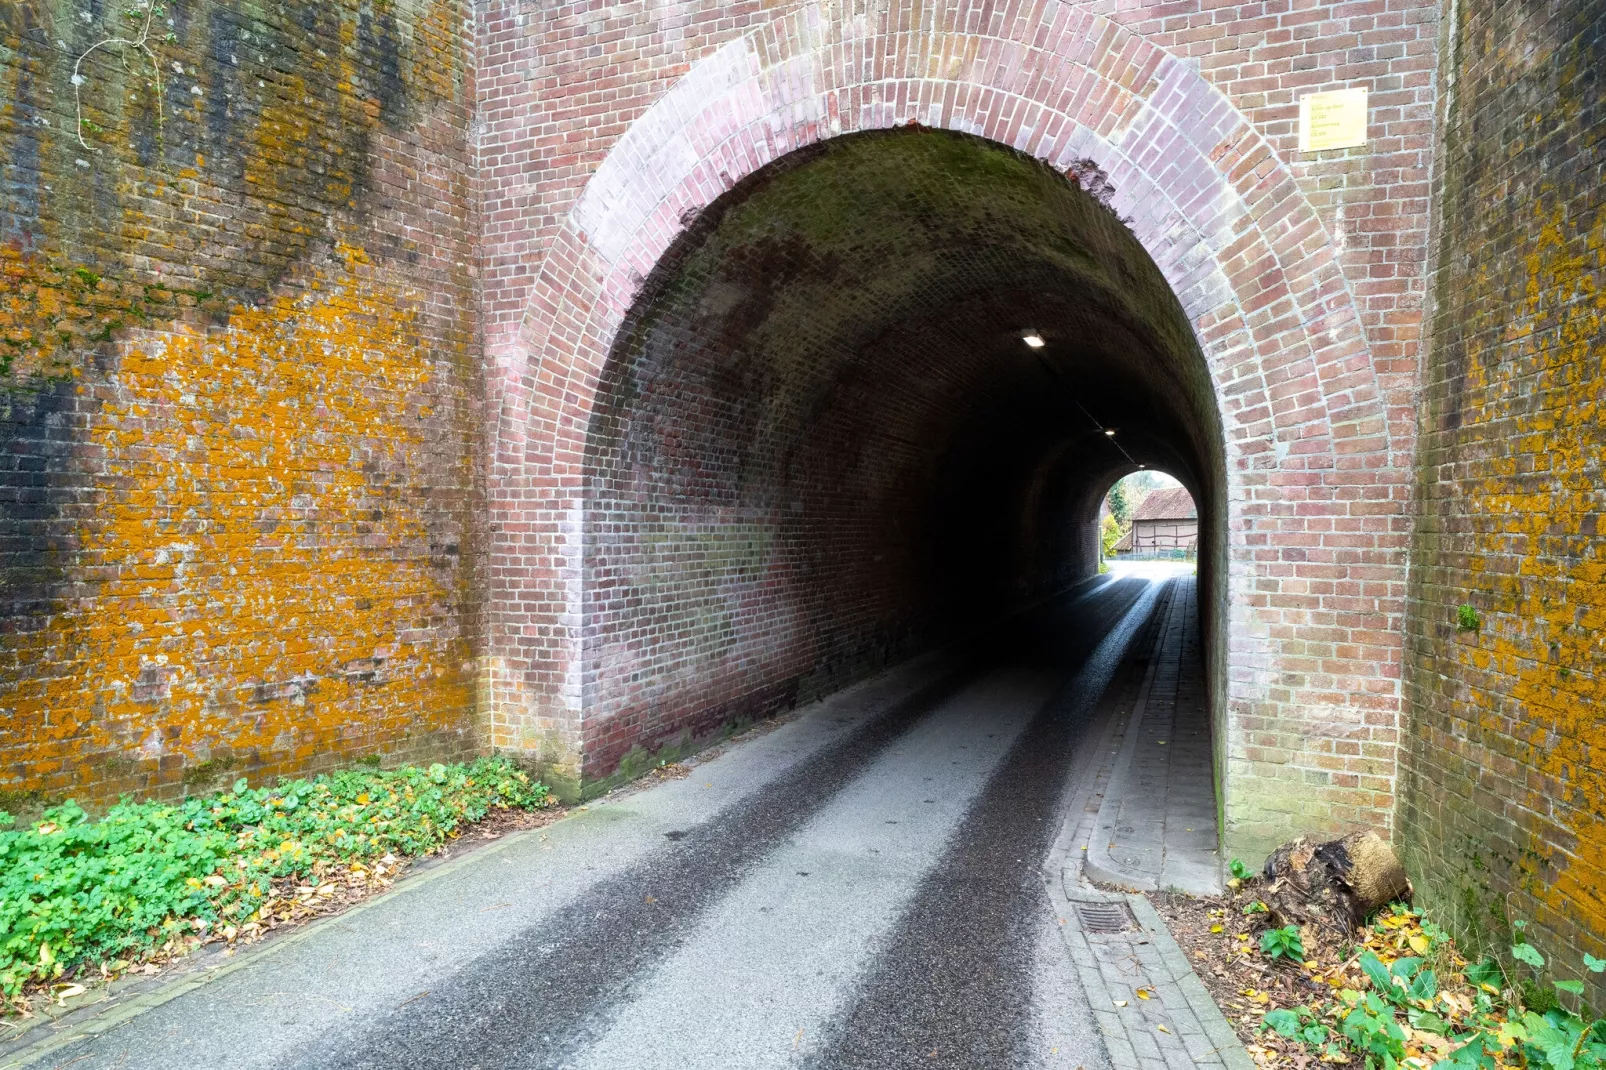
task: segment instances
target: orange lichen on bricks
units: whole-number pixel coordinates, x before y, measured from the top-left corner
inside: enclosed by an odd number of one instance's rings
[[[1459,10],[1439,72],[1444,127],[1437,170],[1432,334],[1421,381],[1421,431],[1412,554],[1407,690],[1411,711],[1410,749],[1399,808],[1402,851],[1421,895],[1471,947],[1498,951],[1520,919],[1558,977],[1582,979],[1589,1004],[1606,1004],[1606,982],[1584,969],[1583,954],[1606,955],[1606,724],[1600,717],[1606,674],[1606,543],[1602,543],[1606,388],[1600,341],[1606,332],[1606,205],[1599,180],[1599,137],[1606,111],[1601,63],[1602,5],[1472,0]]]
[[[1476,311],[1462,364],[1464,376],[1442,403],[1457,415],[1426,491],[1441,503],[1419,544],[1427,590],[1440,605],[1434,647],[1424,649],[1421,681],[1443,681],[1419,693],[1414,766],[1421,783],[1407,802],[1410,846],[1430,889],[1454,883],[1463,921],[1477,928],[1525,919],[1533,939],[1562,964],[1585,949],[1599,954],[1606,925],[1606,722],[1600,715],[1606,691],[1606,564],[1600,542],[1602,429],[1606,368],[1599,351],[1606,329],[1606,213],[1584,228],[1564,210],[1541,202],[1519,259],[1477,263],[1466,304]],[[1478,610],[1478,627],[1457,629],[1457,602]]]
[[[120,328],[178,316],[211,297],[203,291],[174,288],[158,283],[122,283],[81,266],[69,267],[39,255],[25,253],[14,244],[0,245],[0,387],[25,387],[49,380],[71,376],[82,361],[84,350],[107,340]]]
[[[415,79],[441,100],[454,100],[461,96],[463,76],[461,51],[453,47],[453,43],[462,30],[464,16],[456,0],[434,0],[418,19],[414,32]]]
[[[375,281],[360,252],[346,248],[344,269],[314,278],[304,293],[234,312],[228,328],[139,334],[125,342],[115,372],[75,388],[99,394],[74,458],[93,490],[77,504],[65,574],[41,627],[0,634],[0,698],[10,721],[0,788],[105,798],[118,790],[161,789],[201,762],[268,771],[299,771],[366,754],[423,746],[438,751],[470,746],[471,650],[453,626],[456,546],[435,545],[427,521],[432,366],[413,302]]]
[[[1606,562],[1600,555],[1599,532],[1603,399],[1606,395],[1606,367],[1600,350],[1606,322],[1606,219],[1604,214],[1585,241],[1572,240],[1561,217],[1547,217],[1526,260],[1526,296],[1504,332],[1508,362],[1474,361],[1467,374],[1468,407],[1497,418],[1508,412],[1512,425],[1502,436],[1511,447],[1485,459],[1485,476],[1469,487],[1471,510],[1489,519],[1479,531],[1467,562],[1489,604],[1498,608],[1485,643],[1458,651],[1485,672],[1505,680],[1506,694],[1479,701],[1478,721],[1485,732],[1505,732],[1513,712],[1528,771],[1523,792],[1510,802],[1540,819],[1530,822],[1525,855],[1546,865],[1522,865],[1525,889],[1559,913],[1581,917],[1592,931],[1606,934],[1606,765],[1606,722],[1600,715],[1606,695]],[[1512,377],[1511,355],[1533,366]]]

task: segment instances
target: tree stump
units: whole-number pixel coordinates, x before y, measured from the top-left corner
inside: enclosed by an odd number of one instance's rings
[[[1413,889],[1392,849],[1375,831],[1369,830],[1318,844],[1302,836],[1276,849],[1263,867],[1267,886],[1264,898],[1273,926],[1308,926],[1341,943],[1349,941],[1372,912],[1391,901],[1410,899]]]

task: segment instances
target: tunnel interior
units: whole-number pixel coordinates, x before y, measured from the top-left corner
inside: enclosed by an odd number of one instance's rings
[[[976,634],[1098,571],[1098,508],[1112,483],[1143,466],[1176,476],[1198,503],[1201,623],[1207,652],[1221,643],[1224,477],[1220,420],[1208,367],[1175,293],[1135,236],[1108,206],[1108,182],[1089,162],[1064,175],[1024,154],[970,135],[908,127],[839,137],[796,151],[749,175],[688,224],[645,281],[605,365],[586,442],[583,617],[585,776],[608,776],[628,751],[759,715],[826,693],[908,654]]]

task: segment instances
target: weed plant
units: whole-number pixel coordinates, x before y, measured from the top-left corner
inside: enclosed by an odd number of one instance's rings
[[[1332,1000],[1266,1012],[1261,1026],[1297,1043],[1322,1062],[1359,1064],[1366,1070],[1394,1070],[1404,1067],[1438,1070],[1606,1070],[1606,1021],[1567,1008],[1562,999],[1578,1000],[1586,987],[1576,978],[1544,982],[1545,957],[1524,938],[1524,922],[1513,922],[1517,942],[1510,947],[1510,959],[1529,968],[1532,977],[1511,979],[1493,957],[1472,965],[1457,955],[1442,929],[1398,903],[1377,920],[1357,956],[1324,975],[1337,990]],[[1411,950],[1387,961],[1371,948],[1392,943]],[[1606,962],[1585,954],[1584,967],[1592,973],[1606,973]],[[1352,986],[1346,971],[1352,962],[1361,973]],[[1281,952],[1263,942],[1263,953],[1275,961]]]
[[[250,923],[278,877],[309,878],[328,868],[391,856],[422,856],[440,847],[462,824],[477,821],[494,808],[537,808],[551,803],[547,788],[502,757],[462,764],[344,771],[252,789],[242,778],[230,790],[171,803],[123,801],[94,821],[72,800],[46,811],[38,824],[16,829],[11,815],[0,813],[0,993],[13,999],[30,983],[51,981],[93,962],[122,967],[171,942]]]

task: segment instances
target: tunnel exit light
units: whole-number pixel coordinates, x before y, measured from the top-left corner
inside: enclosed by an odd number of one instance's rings
[[[1023,333],[1022,338],[1026,345],[1033,349],[1041,348],[1045,345],[1045,341],[1041,335],[1035,331],[1027,331]]]

